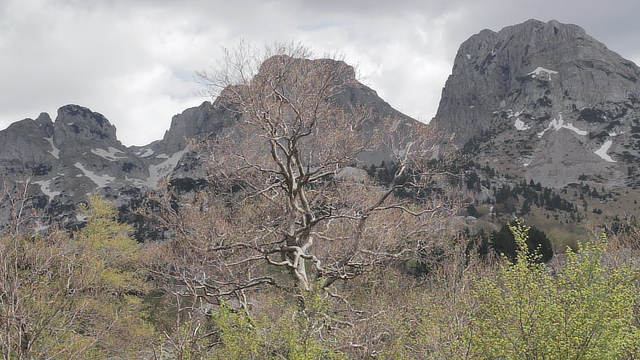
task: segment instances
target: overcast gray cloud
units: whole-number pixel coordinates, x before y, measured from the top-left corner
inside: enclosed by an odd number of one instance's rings
[[[242,38],[256,46],[278,42],[300,41],[314,49],[316,53],[343,52],[346,62],[357,66],[362,81],[374,89],[393,106],[413,117],[427,121],[435,114],[444,82],[450,73],[455,52],[462,41],[486,28],[496,30],[533,18],[545,21],[554,20],[581,25],[590,34],[615,51],[637,63],[640,59],[640,23],[636,20],[640,12],[640,2],[613,0],[604,3],[552,0],[402,0],[398,1],[348,0],[303,1],[285,0],[210,1],[204,0],[171,1],[167,0],[3,0],[0,5],[0,129],[14,121],[28,117],[35,118],[43,110],[55,118],[57,107],[71,103],[86,106],[105,115],[118,129],[118,136],[126,145],[145,144],[160,138],[169,126],[171,117],[189,107],[198,105],[206,99],[194,96],[200,87],[193,79],[194,70],[207,69],[221,58],[221,46],[232,47]]]

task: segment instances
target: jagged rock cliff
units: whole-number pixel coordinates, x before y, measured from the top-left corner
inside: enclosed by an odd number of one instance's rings
[[[0,132],[0,166],[5,176],[5,189],[10,191],[15,184],[30,183],[30,194],[37,208],[44,209],[52,219],[68,226],[75,226],[83,220],[75,215],[76,205],[86,200],[88,194],[96,191],[115,201],[118,208],[127,209],[139,202],[145,191],[157,187],[161,178],[166,177],[186,186],[197,180],[202,167],[198,155],[189,150],[188,139],[201,138],[233,132],[234,126],[242,119],[232,106],[217,99],[213,103],[206,101],[198,107],[188,109],[173,117],[170,127],[162,139],[145,146],[126,147],[117,140],[115,127],[102,115],[77,105],[67,105],[60,108],[54,123],[46,112],[35,119],[26,119],[15,123]],[[363,107],[370,112],[374,125],[380,125],[384,118],[393,117],[401,122],[417,123],[416,121],[398,112],[377,96],[376,92],[355,80],[355,72],[350,70],[348,84],[341,93],[332,99],[338,106],[346,109]],[[11,203],[4,200],[0,206],[0,214],[5,220]],[[363,156],[364,161],[379,162],[385,154],[374,154]],[[335,62],[335,66],[349,66],[341,62]]]
[[[443,146],[454,146],[471,154],[478,163],[489,165],[507,173],[539,181],[545,186],[560,188],[577,181],[583,173],[607,186],[636,185],[630,169],[638,162],[640,129],[640,69],[585,33],[579,26],[552,21],[545,23],[531,19],[523,24],[507,27],[498,32],[484,30],[470,38],[461,45],[454,62],[452,73],[446,83],[438,111],[432,123],[445,133]]]
[[[42,114],[35,120],[27,119],[17,122],[0,132],[0,164],[4,177],[4,185],[9,190],[18,183],[27,183],[31,185],[31,194],[37,207],[45,209],[54,219],[68,223],[76,222],[74,210],[77,203],[84,201],[88,193],[99,189],[108,197],[122,201],[132,194],[132,189],[139,187],[149,175],[148,168],[144,162],[117,140],[115,127],[102,115],[76,105],[67,105],[60,108],[55,123],[46,112]],[[1,207],[5,208],[10,205],[4,200]]]

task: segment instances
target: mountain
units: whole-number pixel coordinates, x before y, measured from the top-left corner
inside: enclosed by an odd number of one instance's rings
[[[576,180],[581,174],[606,175],[610,183],[624,184],[628,164],[636,163],[640,144],[635,140],[640,132],[640,85],[638,81],[640,69],[585,33],[583,29],[575,25],[565,25],[553,20],[547,23],[531,20],[522,24],[505,28],[499,32],[484,30],[463,43],[456,56],[452,73],[446,83],[438,111],[433,123],[444,130],[451,144],[461,149],[468,145],[469,150],[479,147],[481,160],[515,172],[524,172],[526,177],[553,187],[562,187]]]
[[[65,216],[65,221],[75,222],[75,217],[67,210],[74,209],[76,204],[85,200],[88,193],[101,187],[115,198],[112,189],[117,188],[124,194],[133,187],[140,186],[148,175],[148,168],[140,158],[117,140],[115,127],[102,115],[76,105],[68,105],[60,108],[55,123],[46,112],[42,114],[35,120],[27,119],[14,123],[0,133],[0,167],[3,171],[6,192],[22,181],[30,184],[30,194],[39,208],[46,209],[55,220],[62,220],[59,216]],[[7,213],[10,202],[2,201],[3,215]]]
[[[143,200],[145,192],[156,188],[163,177],[168,177],[179,190],[190,190],[198,180],[201,164],[197,154],[191,151],[187,139],[197,139],[234,132],[234,127],[241,119],[230,104],[223,103],[218,97],[213,103],[205,101],[200,106],[188,109],[172,118],[171,125],[162,138],[147,145],[127,147],[117,140],[116,129],[103,115],[77,105],[67,105],[60,108],[54,123],[48,114],[43,113],[36,119],[25,119],[14,123],[0,133],[0,167],[4,174],[6,196],[17,198],[21,184],[28,183],[28,193],[36,207],[45,211],[53,221],[72,227],[80,225],[84,219],[76,216],[77,205],[85,201],[89,193],[98,191],[108,199],[115,200],[122,213],[127,213]],[[372,119],[373,127],[380,127],[384,119],[392,117],[408,123],[419,123],[395,110],[380,98],[375,91],[356,81],[354,69],[340,61],[334,61],[332,65],[348,67],[344,89],[331,100],[341,109],[366,108]],[[363,159],[368,163],[378,163],[386,157],[383,152],[364,154]],[[12,201],[3,201],[0,210],[4,224],[11,213]]]
[[[599,212],[608,218],[637,210],[638,184],[635,171],[640,163],[640,68],[585,33],[579,26],[551,21],[546,23],[531,19],[524,23],[507,27],[497,32],[486,29],[471,37],[460,46],[454,61],[452,72],[445,85],[437,113],[431,123],[444,133],[442,146],[459,149],[474,161],[477,168],[489,167],[515,182],[535,183],[553,189],[586,213]],[[596,187],[599,196],[593,200],[584,200],[584,193],[591,194]]]
[[[474,193],[477,218],[484,214],[533,215],[567,223],[579,222],[585,219],[599,223],[632,216],[640,199],[638,174],[640,149],[640,69],[585,33],[583,29],[575,25],[530,20],[525,23],[507,27],[498,32],[484,30],[463,42],[456,56],[452,72],[445,85],[438,111],[431,124],[442,132],[442,150],[457,149],[471,162],[465,167],[467,187]],[[241,119],[230,104],[218,98],[174,116],[163,138],[144,146],[125,147],[117,140],[115,127],[102,115],[75,104],[60,107],[55,122],[46,114],[16,122],[0,133],[0,163],[5,179],[5,196],[18,193],[18,185],[26,181],[35,206],[43,210],[55,221],[71,227],[83,222],[75,214],[76,206],[84,201],[88,193],[98,191],[114,201],[124,214],[144,200],[145,192],[158,186],[161,178],[166,177],[180,190],[188,191],[200,183],[201,161],[197,154],[190,150],[188,139],[231,134]],[[343,62],[321,59],[336,66],[348,66],[342,91],[331,99],[339,110],[365,109],[373,121],[363,131],[372,134],[385,128],[385,119],[394,118],[409,126],[420,123],[395,110],[371,89],[356,81],[354,70]],[[378,164],[389,159],[387,151],[360,155],[365,164]],[[11,201],[2,201],[0,213],[5,219],[10,215]]]

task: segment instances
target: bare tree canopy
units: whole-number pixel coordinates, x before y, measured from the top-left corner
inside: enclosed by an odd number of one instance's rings
[[[357,81],[352,67],[337,59],[314,59],[308,49],[299,45],[278,45],[261,52],[242,44],[237,50],[227,51],[224,62],[215,71],[198,73],[202,82],[208,85],[210,94],[219,96],[215,103],[237,113],[239,122],[232,130],[198,146],[208,164],[208,174],[215,189],[208,193],[199,193],[181,206],[170,206],[170,197],[166,197],[167,220],[176,231],[173,251],[185,259],[175,275],[181,283],[190,284],[190,292],[214,302],[221,298],[233,296],[244,300],[244,290],[267,284],[299,294],[309,291],[315,283],[327,289],[337,281],[350,279],[384,262],[412,257],[437,231],[436,220],[456,210],[460,202],[445,174],[433,165],[438,162],[432,160],[436,135],[425,125],[402,118],[383,117],[367,107],[344,101],[344,93],[355,87],[365,87]],[[391,171],[390,180],[383,184],[368,177],[358,157],[377,152],[384,153]],[[411,196],[396,196],[401,189]]]

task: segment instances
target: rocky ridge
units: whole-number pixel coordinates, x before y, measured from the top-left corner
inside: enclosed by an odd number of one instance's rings
[[[462,44],[456,56],[452,72],[445,86],[439,108],[433,123],[446,133],[446,144],[475,153],[480,161],[505,171],[524,172],[526,178],[540,181],[543,185],[559,188],[576,181],[581,174],[606,175],[611,184],[622,185],[625,181],[627,166],[636,162],[640,149],[637,139],[640,135],[640,69],[585,33],[581,27],[552,21],[545,23],[530,19],[525,23],[505,28],[498,32],[484,30]]]
[[[611,194],[608,199],[600,195],[612,191],[628,203],[640,199],[635,178],[640,155],[640,69],[632,62],[624,59],[588,35],[579,26],[532,20],[496,32],[485,29],[462,44],[455,59],[452,73],[445,86],[438,112],[432,123],[444,133],[442,147],[459,149],[475,162],[479,181],[469,174],[468,185],[476,186],[476,200],[494,203],[500,196],[495,189],[512,188],[520,181],[575,194],[575,198],[565,197],[569,201],[583,200],[582,211],[592,210],[594,203],[616,200]],[[0,166],[3,170],[7,189],[18,183],[27,181],[36,206],[45,210],[53,220],[72,226],[82,221],[74,215],[76,205],[84,201],[88,193],[98,191],[124,209],[139,201],[146,190],[157,187],[160,179],[166,176],[187,189],[197,182],[200,160],[189,148],[187,139],[232,133],[239,116],[218,99],[187,110],[175,116],[163,138],[145,146],[125,147],[117,140],[115,127],[102,115],[77,105],[67,105],[60,108],[55,122],[46,114],[17,122],[0,132]],[[371,89],[354,80],[332,101],[343,108],[362,107],[371,111],[374,128],[390,117],[406,124],[418,123],[393,109]],[[361,156],[366,163],[380,163],[386,156],[381,152]],[[591,196],[597,186],[599,194],[592,203],[582,199],[585,192]],[[613,216],[632,208],[612,208],[604,213]],[[511,207],[514,214],[529,206],[515,200],[517,207]],[[503,175],[499,180],[488,181],[487,176],[497,171]],[[2,203],[6,215],[7,201]]]
[[[71,227],[80,224],[83,220],[75,215],[76,206],[86,200],[88,194],[98,191],[108,199],[115,200],[117,206],[126,211],[138,203],[146,191],[157,187],[163,177],[189,188],[198,178],[201,164],[198,156],[189,149],[188,139],[198,139],[233,131],[234,124],[240,121],[238,113],[230,111],[231,107],[217,100],[212,103],[206,100],[200,106],[188,109],[172,118],[171,125],[162,139],[143,146],[126,147],[117,139],[115,127],[102,115],[79,105],[67,105],[60,108],[54,122],[45,112],[36,119],[25,119],[14,123],[5,130],[0,131],[0,167],[4,173],[6,194],[19,184],[28,183],[30,195],[36,207],[44,210],[55,221]],[[370,110],[376,125],[386,117],[393,116],[403,122],[418,122],[398,112],[377,96],[375,91],[358,82],[350,81],[351,85],[346,87],[333,101],[340,107],[365,107]],[[0,212],[6,217],[9,213],[10,202],[2,201]],[[383,155],[377,154],[367,154],[367,161],[379,162]],[[355,80],[355,72],[351,71],[350,76]],[[336,66],[347,66],[336,61]]]
[[[611,217],[634,210],[634,202],[640,198],[637,189],[636,169],[640,163],[640,69],[590,36],[579,26],[551,21],[546,23],[530,19],[524,23],[507,27],[497,32],[486,29],[471,37],[461,45],[454,61],[454,66],[443,90],[440,106],[432,122],[445,134],[441,146],[457,148],[471,158],[477,167],[489,167],[514,180],[536,183],[576,196],[564,196],[569,200],[585,204],[577,207],[586,212],[596,206],[608,208],[604,213]],[[599,194],[612,192],[620,195],[587,203],[580,188],[593,189],[597,187]],[[620,204],[627,200],[626,207]]]

